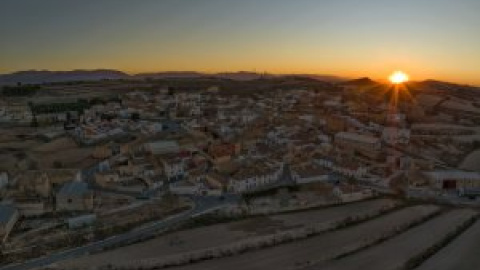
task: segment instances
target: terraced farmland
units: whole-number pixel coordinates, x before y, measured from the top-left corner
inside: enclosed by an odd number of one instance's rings
[[[89,267],[103,265],[107,262],[111,262],[114,264],[122,264],[122,262],[137,261],[144,259],[156,258],[160,258],[175,254],[179,254],[208,248],[220,246],[251,237],[266,235],[290,229],[301,228],[307,225],[318,224],[329,222],[339,222],[349,217],[358,217],[366,215],[374,215],[381,210],[390,208],[400,202],[388,199],[377,199],[334,207],[278,215],[257,217],[235,222],[204,227],[178,232],[164,236],[145,242],[109,251],[102,253],[71,260],[61,263],[61,267]]]
[[[344,258],[313,267],[310,269],[327,269],[332,270],[339,269],[343,270],[358,269],[380,270],[401,269],[410,259],[438,243],[443,238],[450,233],[454,232],[456,228],[476,215],[475,211],[462,209],[460,210],[453,210],[439,216],[389,240],[366,250]]]
[[[480,258],[479,254],[480,246],[480,223],[478,220],[474,225],[448,245],[426,261],[416,269],[420,270],[463,270],[480,269]]]
[[[398,201],[387,199],[378,199],[334,207],[286,214],[250,218],[245,220],[182,231],[166,235],[150,241],[102,253],[68,261],[57,266],[62,269],[87,269],[109,265],[110,269],[152,269],[197,270],[243,269],[256,270],[264,269],[287,270],[299,269],[310,270],[351,270],[358,269],[381,270],[414,269],[420,270],[475,269],[480,268],[477,252],[480,247],[477,240],[480,236],[480,220],[470,227],[478,215],[478,211],[471,209],[453,209],[435,205],[401,205]],[[302,237],[289,239],[285,241],[280,238],[267,245],[252,245],[248,248],[237,249],[248,241],[259,241],[273,235],[280,235],[285,232],[314,228],[320,225],[320,230]]]
[[[174,269],[190,270],[199,269],[260,269],[291,269],[297,267],[305,266],[312,262],[325,260],[346,253],[356,246],[360,246],[367,245],[374,242],[380,237],[396,231],[396,229],[422,219],[432,214],[439,209],[435,206],[416,206],[399,210],[394,212],[363,223],[337,231],[328,232],[324,234],[301,241],[291,243],[268,249],[257,251],[236,256],[213,260]]]

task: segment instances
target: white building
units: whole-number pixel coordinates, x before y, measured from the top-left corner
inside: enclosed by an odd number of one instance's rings
[[[95,214],[86,214],[88,215],[83,215],[71,218],[70,217],[67,221],[69,229],[75,229],[87,226],[90,226],[95,223],[97,219],[97,215]]]
[[[176,141],[159,141],[155,142],[147,143],[144,146],[145,150],[155,155],[160,154],[177,153],[180,151],[180,147]]]
[[[283,170],[283,166],[279,167],[281,168],[260,174],[254,174],[246,176],[239,178],[233,178],[229,180],[228,185],[228,190],[235,193],[244,193],[253,192],[269,184],[277,182]]]
[[[147,126],[147,132],[150,133],[154,133],[152,134],[158,133],[162,131],[163,131],[163,127],[162,123],[153,123],[148,125]]]
[[[164,172],[167,178],[171,181],[175,180],[181,177],[185,176],[185,163],[183,159],[179,158],[174,158],[176,159],[171,159],[165,160],[162,162],[164,167]]]
[[[431,171],[422,173],[427,179],[432,187],[437,189],[450,190],[456,189],[460,190],[465,189],[476,189],[480,188],[480,173],[478,172],[463,171],[457,170],[439,170],[435,171]]]
[[[183,195],[191,195],[200,194],[200,193],[203,188],[203,187],[200,183],[192,184],[185,181],[181,181],[183,182],[178,182],[170,184],[169,187],[170,192],[174,194]]]
[[[408,144],[410,140],[410,134],[411,134],[410,130],[405,128],[389,127],[385,127],[382,132],[382,140],[387,143],[390,144]]]
[[[342,146],[351,147],[355,149],[376,150],[380,150],[381,146],[380,139],[369,135],[365,135],[356,133],[344,132],[340,132],[335,135],[335,144]]]
[[[315,162],[314,163],[319,166],[331,169],[333,171],[345,176],[350,177],[360,178],[366,175],[368,171],[367,167],[360,166],[356,168],[348,168],[340,166],[339,166],[332,161],[331,160],[321,159],[317,159],[313,161]]]
[[[406,115],[401,113],[389,113],[387,116],[387,122],[402,122],[406,120]]]

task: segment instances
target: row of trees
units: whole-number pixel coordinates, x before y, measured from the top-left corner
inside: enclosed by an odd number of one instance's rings
[[[101,104],[105,104],[108,102],[117,102],[121,103],[121,99],[117,97],[111,97],[113,98],[106,99],[94,98],[90,100],[83,99],[79,99],[75,102],[52,103],[46,104],[35,104],[30,101],[29,105],[34,115],[40,114],[53,113],[58,113],[70,111],[76,111],[82,114],[84,110],[89,108],[94,105]]]
[[[41,87],[37,85],[26,85],[24,86],[21,85],[17,86],[6,86],[2,87],[2,92],[1,90],[2,95],[6,96],[10,96],[14,97],[19,96],[30,96],[35,94]]]
[[[44,104],[39,104],[29,103],[31,110],[34,115],[52,113],[58,113],[70,111],[76,111],[82,114],[84,110],[90,107],[90,105],[87,101],[81,100],[77,101],[79,102],[56,103]]]

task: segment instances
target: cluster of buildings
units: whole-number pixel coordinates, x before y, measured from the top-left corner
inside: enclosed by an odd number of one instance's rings
[[[461,128],[450,123],[437,123],[419,106],[409,105],[394,111],[388,102],[376,96],[365,96],[353,91],[316,91],[300,89],[269,91],[244,94],[221,93],[216,87],[201,91],[170,92],[167,88],[156,91],[132,91],[122,95],[118,99],[90,106],[72,122],[66,118],[65,132],[83,146],[93,148],[92,155],[97,161],[94,166],[80,170],[59,169],[48,171],[30,171],[0,174],[0,192],[6,198],[0,205],[0,237],[5,240],[19,217],[41,215],[50,212],[66,212],[93,213],[102,199],[97,190],[149,196],[158,192],[168,192],[180,195],[219,195],[232,193],[243,195],[280,187],[311,184],[317,182],[337,185],[344,179],[377,185],[389,188],[407,178],[404,188],[424,186],[429,189],[466,191],[480,186],[480,175],[476,172],[439,169],[439,165],[446,166],[442,162],[442,155],[432,157],[423,147],[432,147],[429,140],[435,135],[450,136],[472,136],[472,128]],[[337,188],[334,192],[348,198],[348,191]],[[7,114],[7,109],[1,108],[0,116]],[[15,117],[30,117],[17,112]]]
[[[9,103],[0,101],[0,123],[13,123],[29,125],[33,119],[33,115],[28,105],[20,103]]]
[[[29,171],[23,172],[10,176],[5,172],[0,174],[0,194],[3,200],[0,203],[0,221],[2,228],[0,228],[0,235],[4,241],[14,227],[19,218],[32,218],[44,216],[57,212],[69,212],[82,213],[92,211],[94,207],[94,192],[88,188],[87,184],[79,179],[79,171],[64,169],[57,170],[35,171]]]

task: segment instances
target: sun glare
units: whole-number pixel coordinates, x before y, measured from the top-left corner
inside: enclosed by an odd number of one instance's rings
[[[394,84],[399,84],[407,82],[409,80],[409,76],[405,73],[401,71],[395,71],[389,78],[390,82]]]

